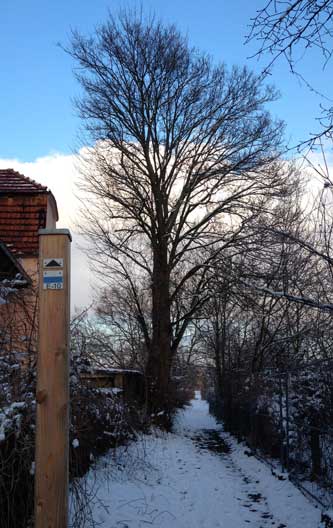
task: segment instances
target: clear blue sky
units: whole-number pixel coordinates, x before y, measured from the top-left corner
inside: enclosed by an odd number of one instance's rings
[[[137,1],[95,0],[2,0],[0,6],[0,158],[15,158],[21,161],[31,161],[54,152],[71,153],[76,143],[76,135],[79,125],[70,99],[79,91],[72,74],[72,61],[57,45],[58,41],[67,44],[71,27],[86,33],[92,32],[95,25],[106,18],[108,9],[115,13],[119,7],[140,5]],[[192,44],[208,52],[218,61],[224,61],[228,64],[247,64],[258,71],[263,64],[247,58],[253,53],[254,47],[244,46],[244,40],[250,21],[256,10],[264,4],[266,0],[141,0],[143,8],[154,12],[165,21],[176,23],[189,37]],[[281,92],[282,99],[271,106],[271,111],[287,122],[287,137],[291,136],[295,142],[316,129],[315,117],[318,113],[318,100],[294,78],[289,75],[287,67],[278,65],[274,70],[271,79]],[[317,56],[308,56],[301,69],[320,90],[332,84],[328,69],[323,75]]]

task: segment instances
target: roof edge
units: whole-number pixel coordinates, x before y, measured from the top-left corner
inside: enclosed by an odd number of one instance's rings
[[[5,243],[0,240],[0,248],[6,255],[22,276],[27,283],[26,285],[29,286],[33,283],[31,278],[24,269],[22,265],[20,263],[11,252],[8,248]]]
[[[24,181],[27,184],[31,185],[31,187],[33,187],[28,190],[24,190],[20,189],[19,193],[25,194],[27,192],[29,193],[34,192],[39,193],[48,192],[48,190],[47,186],[45,186],[26,176],[18,171],[14,170],[13,168],[9,168],[3,169],[0,168],[0,174],[10,176],[17,177]],[[10,191],[9,192],[18,192],[14,189]],[[3,191],[8,192],[8,190]]]

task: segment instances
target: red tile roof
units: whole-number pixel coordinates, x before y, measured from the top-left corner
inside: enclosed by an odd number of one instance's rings
[[[43,186],[42,185],[12,169],[0,169],[0,194],[30,194],[43,193],[47,192],[47,187]]]
[[[53,200],[56,209],[56,203],[52,194],[47,188],[38,183],[11,169],[0,169],[0,240],[6,244],[11,253],[18,257],[23,256],[36,256],[38,253],[38,229],[46,227],[46,221],[48,202],[49,197]]]

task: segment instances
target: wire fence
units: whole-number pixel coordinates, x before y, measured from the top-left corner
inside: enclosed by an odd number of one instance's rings
[[[284,472],[307,494],[313,498],[324,507],[333,507],[333,360],[322,360],[283,369],[279,368],[267,368],[258,373],[249,375],[245,370],[232,369],[225,373],[222,388],[219,395],[212,403],[213,409],[217,415],[222,417],[227,429],[240,438],[245,439],[254,453],[269,459],[274,466]]]

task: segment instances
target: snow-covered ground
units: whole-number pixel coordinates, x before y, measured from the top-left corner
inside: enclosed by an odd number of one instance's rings
[[[149,526],[156,528],[238,528],[250,526],[258,528],[317,528],[320,524],[320,512],[287,480],[280,480],[272,474],[270,468],[247,454],[244,446],[222,431],[221,427],[208,412],[208,405],[197,392],[196,398],[186,410],[179,412],[174,433],[144,436],[141,440],[104,457],[86,477],[86,483],[92,489],[95,499],[92,503],[94,521],[103,528],[141,528]],[[230,445],[230,452],[215,452],[205,447],[205,438],[214,443],[211,439],[221,436]]]

